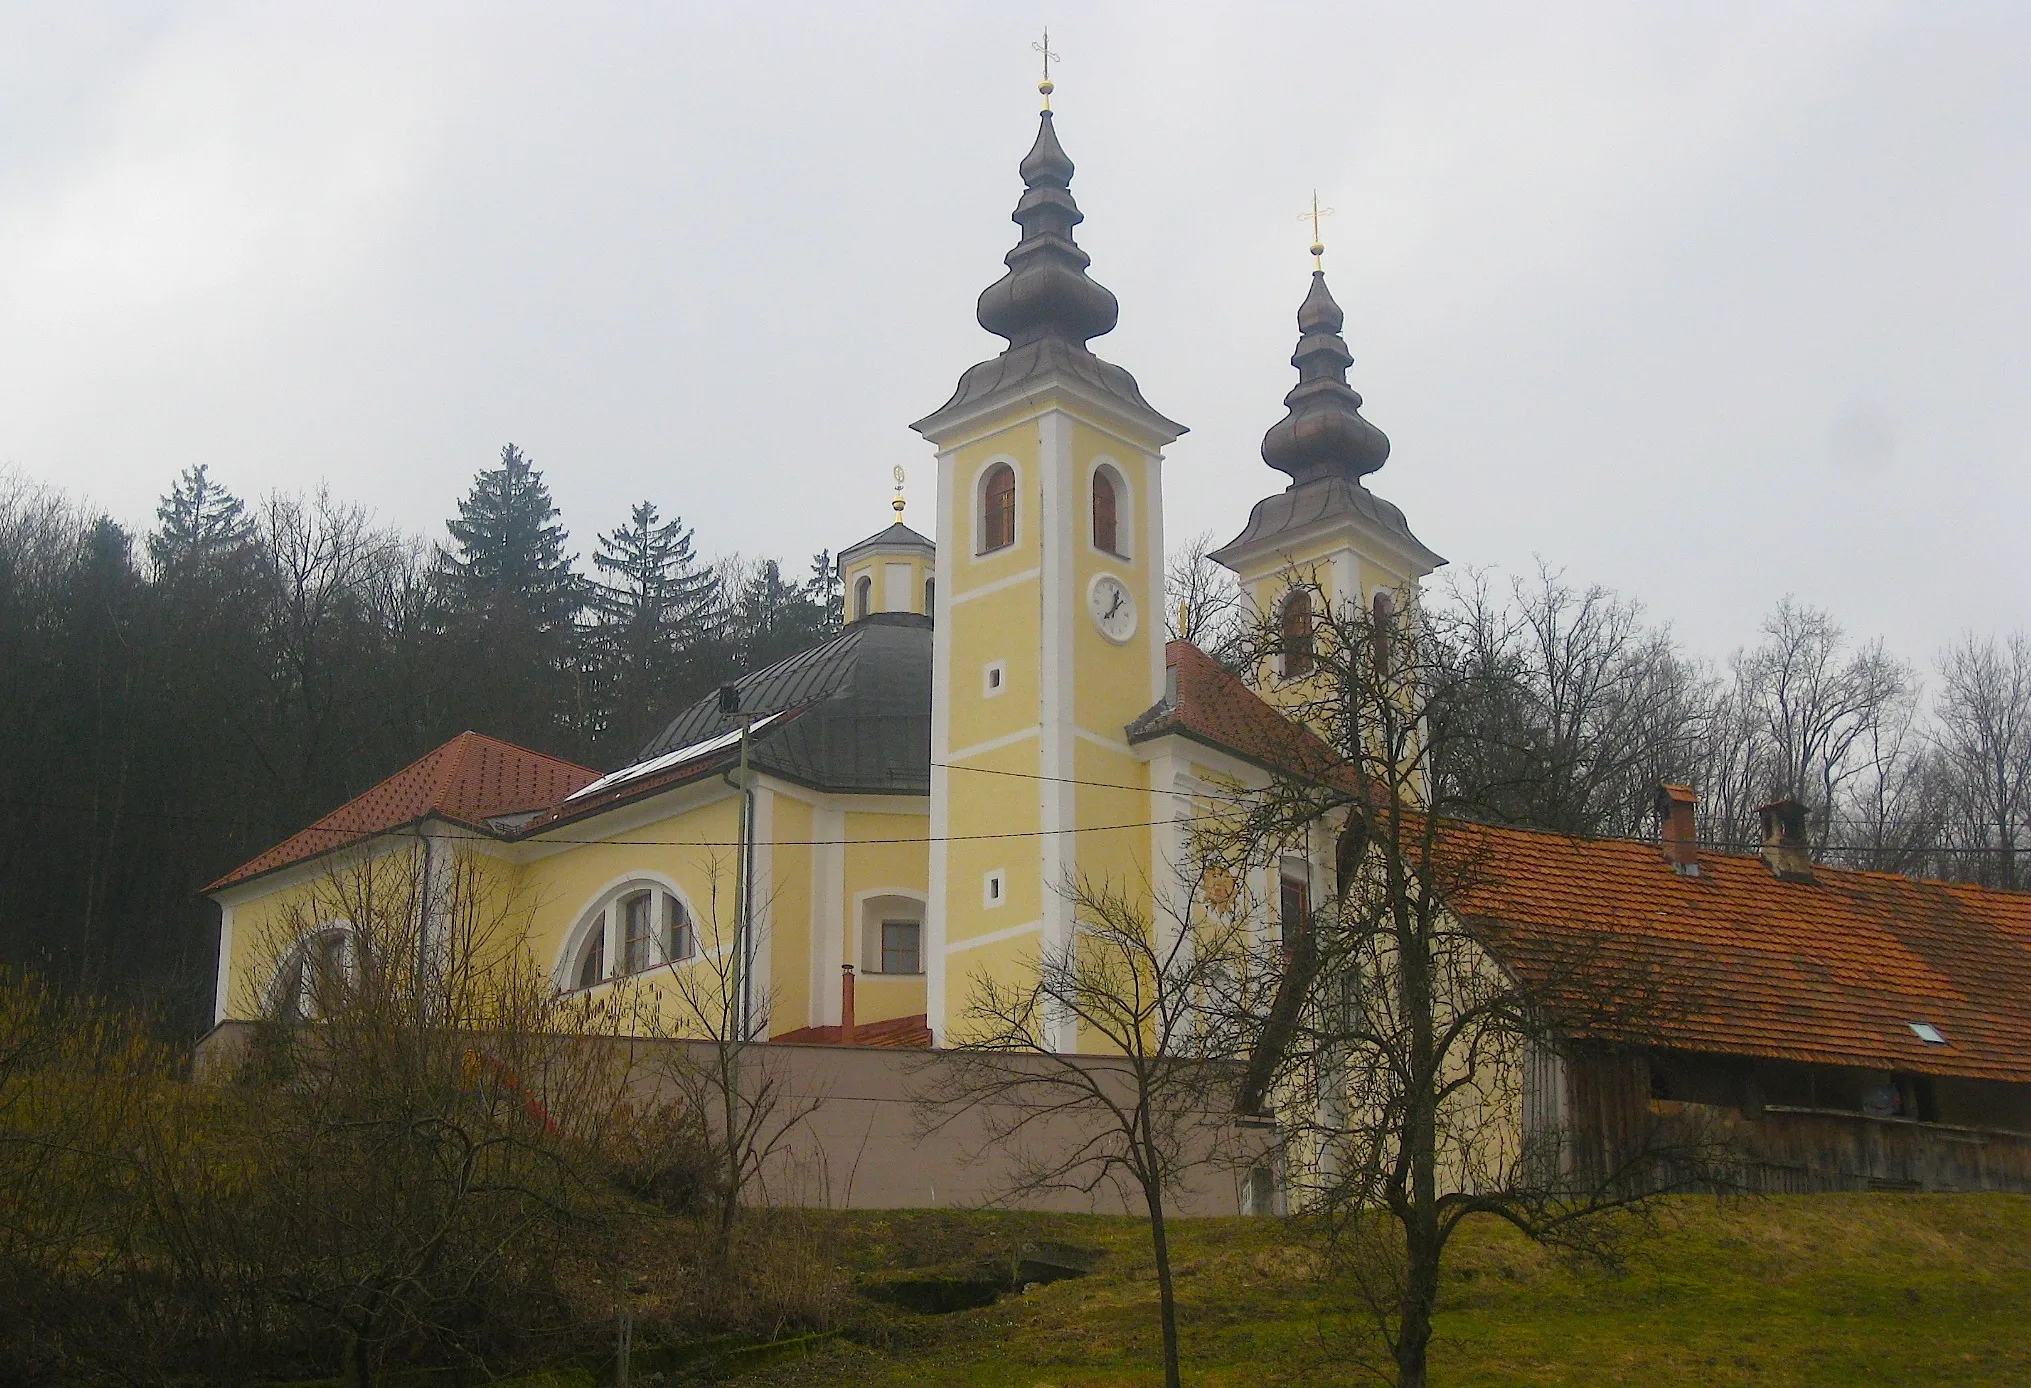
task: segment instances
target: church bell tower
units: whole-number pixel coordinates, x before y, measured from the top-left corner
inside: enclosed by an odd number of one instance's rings
[[[1072,238],[1082,216],[1068,187],[1074,170],[1056,135],[1047,78],[1037,138],[1019,167],[1025,189],[1013,215],[1022,235],[1005,259],[1007,272],[979,296],[977,321],[1008,341],[1006,351],[965,371],[948,402],[912,426],[938,449],[930,871],[926,961],[929,1021],[938,1045],[952,1037],[975,975],[1012,979],[1073,938],[1072,884],[1147,881],[1152,851],[1149,773],[1126,744],[1124,727],[1164,694],[1162,449],[1185,431],[1147,404],[1130,373],[1096,356],[1085,344],[1116,326],[1114,295],[1087,275],[1089,259]],[[1051,1041],[1060,1051],[1080,1048],[1069,1028]]]
[[[1266,432],[1260,450],[1264,462],[1292,477],[1288,488],[1255,504],[1243,533],[1209,556],[1234,571],[1259,612],[1277,619],[1282,650],[1269,657],[1257,683],[1266,698],[1287,707],[1304,702],[1309,661],[1300,658],[1319,601],[1339,610],[1373,605],[1380,594],[1401,605],[1414,601],[1420,581],[1446,561],[1413,536],[1401,510],[1368,490],[1362,479],[1380,469],[1391,453],[1389,437],[1359,413],[1364,400],[1346,381],[1353,357],[1342,334],[1345,317],[1327,285],[1317,233],[1315,197],[1312,282],[1297,315],[1300,337],[1291,361],[1300,379],[1285,398],[1286,415]]]

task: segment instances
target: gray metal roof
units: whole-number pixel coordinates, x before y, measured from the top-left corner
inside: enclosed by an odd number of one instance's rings
[[[1352,514],[1393,537],[1408,554],[1420,557],[1433,568],[1446,562],[1413,535],[1401,510],[1368,490],[1362,483],[1331,474],[1292,487],[1256,503],[1242,533],[1208,556],[1217,562],[1230,563],[1243,553],[1305,531],[1315,525]]]
[[[1088,276],[1089,258],[1074,242],[1074,228],[1084,219],[1068,187],[1075,169],[1056,137],[1052,112],[1042,111],[1037,139],[1019,168],[1026,187],[1012,218],[1023,230],[1017,245],[1004,257],[1008,272],[982,292],[976,307],[979,323],[1011,344],[1001,355],[966,370],[950,400],[911,427],[928,436],[977,405],[1017,396],[1026,384],[1060,374],[1175,437],[1185,430],[1150,407],[1129,372],[1092,354],[1086,342],[1114,329],[1119,307],[1113,294]]]
[[[934,542],[898,520],[880,532],[839,551],[838,560],[842,564],[852,557],[866,550],[876,548],[917,548],[927,551],[936,551]]]
[[[743,712],[757,715],[801,707],[801,715],[760,735],[751,746],[751,763],[762,770],[817,789],[846,793],[929,794],[932,624],[929,618],[914,613],[877,613],[856,622],[833,639],[738,680]],[[720,714],[716,693],[689,707],[640,753],[641,760],[696,743],[739,725],[738,718]]]

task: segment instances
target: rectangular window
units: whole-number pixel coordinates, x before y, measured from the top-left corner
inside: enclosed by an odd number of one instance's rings
[[[1301,859],[1286,859],[1280,875],[1279,918],[1281,942],[1286,954],[1294,951],[1298,942],[1308,928],[1309,904],[1308,864]]]
[[[674,896],[666,895],[665,900],[669,924],[667,958],[672,961],[688,960],[696,951],[695,927],[683,903]]]
[[[886,974],[916,974],[921,972],[920,950],[921,926],[919,922],[885,920],[882,925],[882,972]]]
[[[624,901],[624,933],[623,970],[629,974],[641,972],[650,966],[651,942],[653,938],[652,911],[653,897],[644,891],[629,897]]]

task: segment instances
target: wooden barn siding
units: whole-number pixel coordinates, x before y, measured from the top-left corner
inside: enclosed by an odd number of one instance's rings
[[[1569,1160],[1588,1174],[1610,1171],[1629,1159],[1658,1124],[1688,1123],[1725,1133],[1741,1156],[1735,1179],[1750,1191],[1775,1194],[1873,1190],[1988,1191],[2031,1193],[2031,1135],[1844,1112],[1770,1106],[1750,1111],[1722,1105],[1651,1099],[1645,1053],[1631,1048],[1575,1046],[1565,1056]]]

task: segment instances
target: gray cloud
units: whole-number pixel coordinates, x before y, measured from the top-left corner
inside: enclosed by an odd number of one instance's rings
[[[1951,629],[2031,624],[2020,520],[2031,500],[2031,281],[2028,12],[2008,6],[1097,6],[1061,20],[1058,106],[1097,277],[1121,296],[1122,326],[1097,348],[1136,372],[1153,404],[1194,427],[1171,455],[1168,530],[1231,530],[1277,481],[1254,450],[1280,409],[1307,264],[1297,213],[1314,185],[1333,206],[1328,265],[1358,359],[1354,377],[1396,450],[1373,484],[1456,562],[1524,565],[1535,552],[1642,596],[1707,650],[1730,646],[1787,590],[1924,655]],[[693,521],[705,547],[800,556],[878,528],[897,461],[928,482],[927,450],[906,428],[994,343],[971,322],[973,296],[998,273],[1032,119],[1031,13],[1010,7],[252,7],[161,4],[0,10],[0,458],[143,522],[170,475],[197,460],[245,492],[329,483],[403,525],[435,533],[471,474],[512,438],[546,467],[581,545],[643,495]]]

